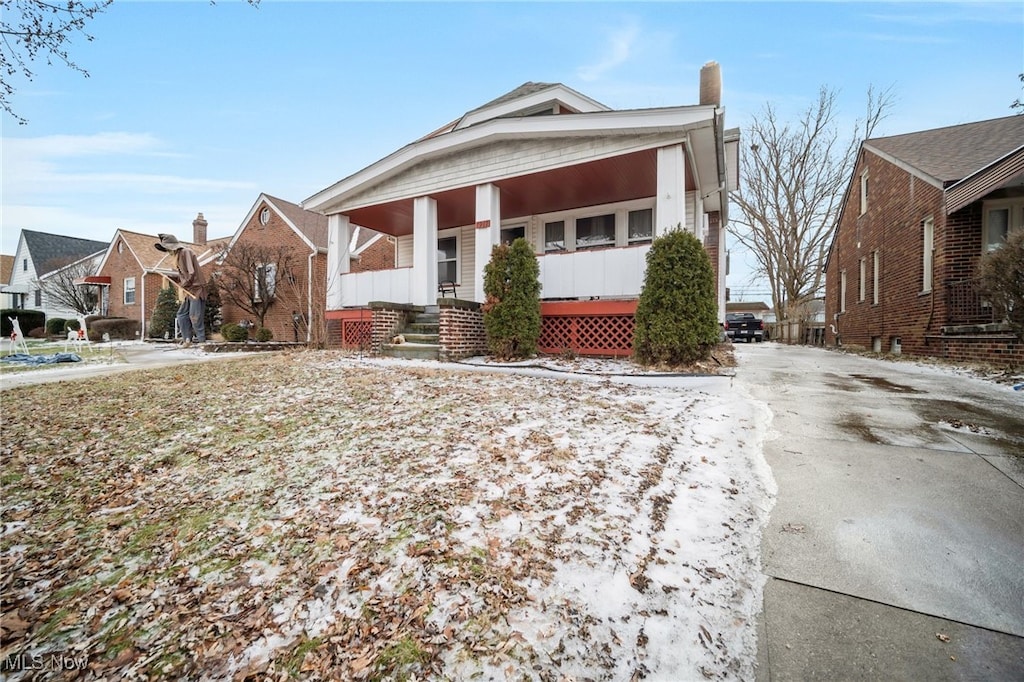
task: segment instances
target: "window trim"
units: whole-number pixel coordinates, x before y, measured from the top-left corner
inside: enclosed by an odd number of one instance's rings
[[[879,289],[880,273],[880,255],[878,249],[872,252],[873,260],[872,305],[878,305],[880,301]]]
[[[455,238],[455,263],[456,279],[455,284],[461,287],[462,267],[462,237],[460,228],[451,228],[443,230],[439,230],[437,234],[437,243],[444,239]],[[445,281],[441,279],[439,268],[437,274],[438,283]],[[437,262],[438,266],[442,261],[438,258]],[[435,244],[435,252],[437,249]],[[451,262],[447,260],[443,262]]]
[[[859,279],[858,302],[864,302],[866,299],[866,257],[861,257],[859,260]]]
[[[930,216],[921,222],[922,230],[922,286],[921,293],[930,293],[933,287],[934,251],[934,218]]]
[[[573,209],[535,215],[539,229],[535,235],[533,245],[536,253],[543,255],[571,253],[576,251],[576,220],[608,214],[615,214],[615,239],[613,244],[595,245],[581,250],[589,251],[610,248],[641,246],[651,240],[638,240],[630,241],[628,235],[628,214],[633,211],[648,209],[652,209],[652,240],[659,234],[656,223],[656,209],[654,196],[634,200],[582,207]],[[560,222],[564,222],[564,249],[546,249],[546,224]],[[503,221],[503,224],[528,221],[531,217],[520,217],[513,220]]]
[[[993,243],[989,236],[989,215],[991,211],[1004,209],[1008,210],[1007,221],[1007,235],[1016,230],[1024,228],[1024,198],[1020,197],[984,201],[982,207],[982,236],[981,253],[987,253],[999,247]]]
[[[126,277],[123,281],[122,301],[124,305],[135,305],[137,301],[137,292],[136,277]],[[131,294],[130,299],[132,300],[129,300],[129,293]]]
[[[860,210],[859,215],[864,215],[868,209],[869,185],[869,169],[864,169],[860,175]]]

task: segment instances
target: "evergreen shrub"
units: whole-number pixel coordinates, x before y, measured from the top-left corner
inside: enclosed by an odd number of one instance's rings
[[[244,342],[248,340],[248,330],[235,323],[226,323],[221,326],[220,332],[224,340],[228,342]]]
[[[67,324],[68,320],[64,318],[53,317],[46,320],[45,326],[46,336],[65,336],[65,325]],[[76,324],[77,326],[77,320],[75,320]]]
[[[174,338],[176,312],[179,306],[176,288],[170,284],[159,291],[147,335],[152,338]]]
[[[255,333],[255,340],[258,342],[269,342],[273,337],[273,331],[266,327],[259,327]]]
[[[636,311],[633,343],[634,359],[642,365],[664,364],[670,366],[684,365],[707,358],[719,339],[714,273],[709,257],[698,239],[682,229],[675,229],[654,240],[646,259],[647,265],[644,283]]]
[[[484,285],[485,301],[482,308],[488,347],[492,355],[501,360],[529,357],[535,355],[541,327],[539,265],[532,248],[524,238],[518,238],[510,245],[497,245],[493,247],[491,257],[484,270]]]

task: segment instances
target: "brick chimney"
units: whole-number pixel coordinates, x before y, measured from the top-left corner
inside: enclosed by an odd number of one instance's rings
[[[205,245],[207,241],[207,231],[208,223],[204,218],[203,213],[199,212],[196,219],[192,222],[193,228],[193,243],[197,245]]]
[[[700,75],[700,82],[699,105],[713,105],[717,106],[721,104],[721,72],[720,65],[715,61],[709,61],[701,68]]]

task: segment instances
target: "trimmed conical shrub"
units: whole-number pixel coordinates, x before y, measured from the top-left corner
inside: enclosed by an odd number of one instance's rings
[[[647,256],[647,265],[644,284],[636,311],[633,346],[635,360],[644,365],[662,364],[672,366],[684,365],[707,358],[719,339],[714,273],[708,255],[698,239],[688,232],[677,228],[655,239]]]
[[[536,353],[541,328],[539,266],[533,250],[525,239],[519,237],[510,245],[496,245],[492,250],[491,259],[484,269],[484,291],[486,300],[483,306],[485,328],[490,352],[495,357],[502,360],[530,357]]]
[[[160,290],[151,320],[148,334],[152,338],[163,338],[166,332],[168,338],[173,338],[175,329],[175,318],[179,303],[177,299],[177,291],[172,284]]]

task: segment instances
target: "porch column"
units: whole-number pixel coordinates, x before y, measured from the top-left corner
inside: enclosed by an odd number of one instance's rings
[[[657,192],[655,212],[654,237],[658,236],[678,227],[687,228],[685,206],[685,162],[682,144],[659,148],[657,154]]]
[[[328,254],[326,292],[326,309],[331,310],[337,310],[343,308],[343,299],[341,283],[341,275],[348,273],[350,268],[350,254],[351,228],[349,217],[343,214],[330,214],[328,218]]]
[[[415,305],[435,305],[437,298],[437,254],[438,228],[436,200],[428,196],[415,198],[413,209],[413,266],[411,280],[411,302]]]
[[[474,300],[481,303],[485,302],[484,285],[484,269],[491,256],[492,247],[500,242],[500,190],[494,185],[490,183],[476,186],[476,228],[474,233],[475,243],[474,288],[475,296]]]

